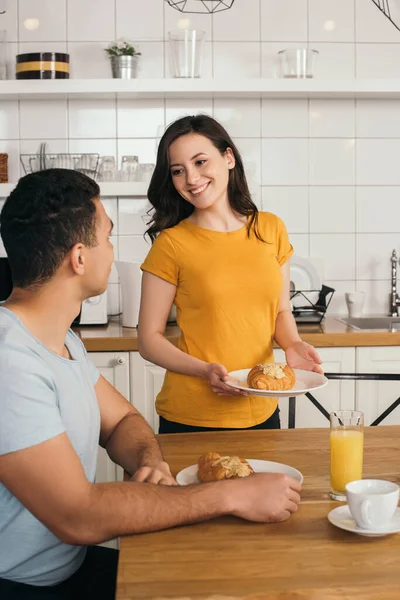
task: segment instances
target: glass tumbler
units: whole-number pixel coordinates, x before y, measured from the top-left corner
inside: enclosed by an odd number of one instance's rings
[[[178,78],[197,78],[201,76],[201,72],[205,32],[197,30],[180,30],[168,32],[168,34],[172,71],[173,77]]]
[[[138,162],[139,164],[138,156],[132,156],[126,155],[122,156],[121,163],[121,169],[119,175],[119,180],[127,182],[131,181],[135,181],[136,177],[136,173],[138,168]]]
[[[107,182],[114,181],[116,176],[116,165],[114,156],[102,156],[100,160],[99,173],[98,177],[98,181],[103,182]]]
[[[305,48],[296,48],[292,49],[286,49],[278,52],[281,62],[282,74],[284,78],[313,78],[314,75],[316,59],[318,55],[318,51]]]
[[[351,410],[339,410],[330,413],[330,494],[333,499],[342,501],[346,500],[345,487],[349,482],[362,479],[363,459],[364,435],[363,429],[364,425],[364,416],[362,412]]]
[[[139,182],[142,182],[146,183],[150,182],[155,166],[153,163],[140,163],[138,167],[136,180]]]

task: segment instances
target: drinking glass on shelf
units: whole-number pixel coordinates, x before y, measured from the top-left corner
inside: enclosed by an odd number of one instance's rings
[[[316,50],[305,48],[290,48],[278,52],[281,62],[282,74],[284,78],[313,78],[314,74],[318,51]]]
[[[171,69],[174,77],[179,78],[197,78],[201,76],[205,32],[198,30],[188,30],[169,31],[168,34],[170,54],[172,60]]]
[[[121,163],[121,169],[119,173],[119,181],[135,181],[139,162],[138,156],[130,155],[122,156]]]
[[[155,167],[155,163],[141,163],[138,165],[136,181],[141,182],[150,182],[151,177],[153,173]]]
[[[364,421],[364,416],[362,412],[351,410],[340,410],[330,413],[330,494],[333,499],[342,501],[346,500],[346,486],[349,482],[362,479],[363,457],[363,449],[364,435],[363,431]]]
[[[55,153],[52,157],[52,167],[56,168],[71,169],[75,169],[75,165],[77,160],[79,159],[79,155],[75,155],[66,153],[60,153],[56,154]]]
[[[114,156],[102,156],[100,159],[99,171],[98,182],[108,182],[115,181],[116,175],[116,164]]]

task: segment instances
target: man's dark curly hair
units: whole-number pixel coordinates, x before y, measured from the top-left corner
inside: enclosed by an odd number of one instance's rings
[[[0,215],[0,233],[6,250],[12,273],[13,286],[23,288],[37,287],[50,280],[74,245],[79,242],[88,247],[97,246],[96,227],[96,207],[93,200],[99,197],[100,192],[98,184],[92,179],[77,171],[65,169],[49,169],[28,175],[20,179],[16,187],[7,198]]]

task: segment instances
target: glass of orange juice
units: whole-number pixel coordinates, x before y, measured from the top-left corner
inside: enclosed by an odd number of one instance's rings
[[[364,416],[362,412],[350,410],[333,411],[330,415],[330,494],[333,499],[342,501],[346,500],[345,488],[346,484],[352,481],[362,479],[364,430]]]

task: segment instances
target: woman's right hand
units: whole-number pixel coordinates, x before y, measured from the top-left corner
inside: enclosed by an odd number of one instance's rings
[[[248,396],[248,393],[242,390],[227,385],[223,383],[229,379],[228,371],[223,365],[216,363],[211,363],[207,365],[206,376],[210,383],[212,388],[212,391],[219,395],[228,396]]]

